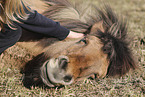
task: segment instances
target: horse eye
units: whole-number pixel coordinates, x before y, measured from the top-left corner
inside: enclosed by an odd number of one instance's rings
[[[77,43],[82,43],[87,44],[86,38],[84,38],[82,39]]]
[[[82,42],[84,42],[86,45],[87,43],[86,39],[83,39]]]

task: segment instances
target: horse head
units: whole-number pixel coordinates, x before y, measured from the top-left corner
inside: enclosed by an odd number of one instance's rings
[[[57,86],[61,84],[64,85],[68,85],[88,77],[93,76],[96,78],[103,78],[107,75],[110,76],[114,76],[118,75],[121,76],[127,73],[131,68],[135,69],[136,67],[134,60],[132,57],[132,53],[129,47],[127,39],[127,28],[126,23],[123,19],[119,19],[109,6],[105,5],[104,11],[87,2],[87,7],[85,3],[72,3],[67,0],[56,0],[52,0],[48,9],[44,14],[44,15],[61,23],[63,26],[68,28],[68,29],[81,32],[85,34],[85,37],[81,39],[67,39],[63,41],[58,41],[48,46],[47,45],[47,41],[43,52],[31,61],[27,63],[29,68],[26,72],[30,70],[30,67],[34,68],[32,72],[35,76],[31,79],[35,82],[39,80],[34,81],[34,77],[42,80],[41,81],[50,87]],[[40,44],[45,43],[45,41],[40,41]]]

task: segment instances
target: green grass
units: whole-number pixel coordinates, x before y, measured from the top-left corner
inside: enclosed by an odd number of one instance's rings
[[[28,89],[23,86],[21,80],[21,76],[19,67],[22,62],[23,58],[24,59],[30,60],[31,55],[27,54],[23,54],[24,50],[20,49],[18,45],[17,44],[11,48],[6,51],[5,53],[0,56],[0,96],[3,97],[56,97],[114,97],[145,97],[145,44],[141,44],[141,39],[145,41],[145,1],[143,0],[105,0],[110,3],[115,12],[127,18],[129,26],[128,25],[129,34],[132,38],[131,45],[131,47],[134,53],[135,58],[138,63],[139,69],[129,73],[125,76],[120,78],[106,78],[98,80],[97,82],[93,80],[87,79],[81,82],[71,85],[60,88],[61,89],[55,88],[34,87],[33,86],[31,90]],[[99,0],[97,1],[97,5],[100,6],[104,4]],[[22,60],[20,61],[17,60]]]

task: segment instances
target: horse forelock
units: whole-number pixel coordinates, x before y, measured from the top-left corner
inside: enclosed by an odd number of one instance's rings
[[[115,75],[119,75],[121,76],[128,72],[131,68],[135,69],[136,67],[136,65],[134,59],[132,57],[132,53],[130,48],[129,47],[129,42],[127,38],[127,22],[121,18],[120,20],[114,12],[113,12],[109,6],[105,6],[105,12],[103,12],[100,10],[98,10],[98,11],[103,22],[103,26],[105,30],[104,32],[100,31],[101,30],[96,31],[96,36],[101,40],[104,45],[102,49],[104,52],[108,54],[108,59],[110,60],[110,64],[108,70],[108,75],[114,76]]]

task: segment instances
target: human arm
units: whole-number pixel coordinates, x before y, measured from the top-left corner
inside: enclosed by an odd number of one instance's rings
[[[18,27],[17,28],[17,30],[12,30],[8,25],[4,24],[3,25],[4,29],[0,31],[0,54],[5,50],[10,47],[14,45],[20,38],[22,33],[21,27],[18,26],[19,25],[14,25]]]
[[[59,22],[56,22],[40,14],[36,11],[32,12],[30,12],[29,18],[26,20],[19,20],[23,23],[18,23],[16,22],[17,24],[23,28],[33,32],[44,34],[48,36],[56,37],[57,38],[61,40],[63,40],[67,37],[68,38],[78,38],[83,36],[83,34],[74,32],[69,30],[66,28],[60,25]]]

